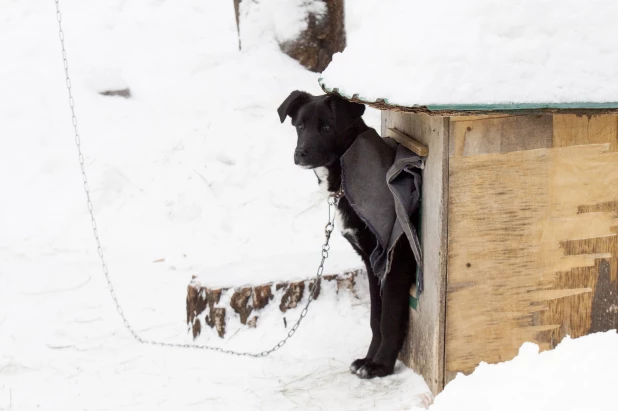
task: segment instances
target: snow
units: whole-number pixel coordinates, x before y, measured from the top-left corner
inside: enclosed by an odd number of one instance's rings
[[[531,342],[523,344],[517,357],[511,361],[498,364],[480,364],[471,376],[458,375],[436,399],[430,411],[463,410],[492,410],[499,409],[505,411],[514,410],[612,410],[616,408],[615,391],[618,380],[615,369],[618,362],[618,335],[614,329],[605,333],[596,333],[577,339],[565,338],[555,350],[539,353],[539,347]]]
[[[284,255],[276,255],[265,258],[248,259],[223,265],[196,273],[196,282],[209,287],[222,287],[265,284],[282,279],[293,281],[305,280],[315,275],[320,258],[320,248],[311,252],[291,252]],[[358,258],[352,250],[341,249],[329,254],[325,275],[344,273],[362,267],[362,263],[357,263]],[[281,273],[278,277],[276,273]]]
[[[144,338],[190,344],[185,318],[186,287],[195,273],[205,285],[231,286],[312,277],[317,267],[327,208],[313,173],[294,167],[292,157],[295,141],[292,127],[280,124],[275,109],[291,90],[302,89],[318,94],[317,77],[280,52],[274,24],[244,15],[243,51],[239,53],[232,2],[117,0],[102,2],[60,0],[79,128],[100,235],[114,285],[127,318]],[[0,410],[173,410],[412,409],[425,403],[428,389],[422,378],[398,363],[395,376],[365,382],[348,373],[349,362],[363,355],[370,339],[367,286],[361,281],[356,296],[326,283],[295,336],[273,356],[257,359],[221,355],[213,352],[139,345],[124,328],[108,293],[92,237],[72,133],[53,2],[12,2],[3,5],[0,26],[2,92],[0,96],[0,389]],[[592,381],[616,381],[608,370],[618,362],[606,348],[617,343],[615,333],[573,340],[519,364],[520,373],[548,375],[560,364],[549,394],[557,405],[566,402],[557,388],[578,382],[571,368]],[[500,366],[484,366],[470,377],[457,378],[436,401],[435,409],[457,409],[452,404],[477,404],[476,410],[495,409],[484,404],[486,378],[505,383],[498,393],[511,398],[521,388],[534,389],[515,379],[510,371],[519,360]],[[256,352],[268,349],[288,333],[275,306],[264,308],[256,330],[232,323],[224,340],[207,327],[196,343]],[[361,30],[376,0],[354,0],[346,17],[350,45],[363,37]],[[357,268],[360,263],[341,236],[335,236],[326,274]],[[592,404],[612,404],[606,392],[570,390],[565,411],[597,394]],[[100,91],[130,87],[132,99],[100,96]],[[379,113],[367,109],[366,122],[379,127]],[[288,325],[301,314],[298,307],[285,313]],[[262,42],[245,38],[252,33],[261,36]],[[527,410],[542,398],[528,399]]]
[[[371,102],[383,97],[391,104],[408,106],[419,105],[439,105],[537,103],[618,102],[618,79],[615,68],[618,64],[618,50],[615,45],[618,29],[615,21],[618,14],[618,3],[611,0],[590,0],[583,7],[580,0],[513,0],[506,2],[491,0],[474,0],[468,1],[436,0],[432,2],[386,0],[368,5],[362,21],[363,29],[350,41],[343,53],[335,55],[332,64],[323,72],[323,82],[329,90],[336,88],[347,97],[357,93],[365,101]]]
[[[295,40],[308,26],[307,17],[310,13],[320,18],[326,13],[326,3],[321,0],[262,0],[258,2],[248,1],[240,2],[240,12],[242,23],[240,29],[243,49],[260,46],[266,41],[275,41],[282,43]]]
[[[275,37],[281,43],[295,40],[301,33],[307,29],[307,17],[310,13],[316,15],[319,19],[326,11],[326,6],[324,2],[319,0],[272,0],[259,3],[257,3],[268,11],[267,16],[272,16],[273,23],[274,27]],[[255,3],[246,2],[246,6],[251,7],[255,7]],[[271,6],[267,8],[263,6]]]
[[[181,410],[340,409],[339,403],[351,410],[371,409],[375,405],[388,409],[403,409],[419,405],[422,401],[416,396],[427,389],[420,377],[399,364],[399,372],[391,378],[373,381],[362,381],[348,372],[349,360],[361,354],[369,340],[366,294],[360,301],[347,294],[336,300],[331,287],[317,300],[294,338],[273,356],[260,359],[230,356],[203,351],[175,349],[138,345],[123,328],[112,305],[94,255],[86,258],[79,252],[56,251],[49,255],[30,255],[2,254],[0,300],[0,409],[13,411],[32,410]],[[118,290],[125,310],[140,334],[147,338],[172,342],[189,342],[183,322],[186,279],[170,275],[169,270],[155,267],[147,272],[150,281],[141,284],[134,270],[124,274],[133,276],[132,282],[118,282]],[[288,332],[279,321],[276,326],[266,323],[254,330],[246,329],[229,338],[228,344],[207,333],[197,342],[259,352],[270,347]],[[289,312],[288,319],[297,318],[299,309]],[[127,261],[126,267],[137,269],[138,263]]]
[[[98,226],[111,277],[127,318],[145,339],[191,343],[186,324],[185,300],[187,286],[195,273],[207,286],[232,286],[313,277],[318,266],[328,208],[313,173],[293,166],[292,155],[296,142],[293,127],[280,123],[275,109],[294,88],[320,94],[316,75],[281,53],[275,40],[251,45],[239,53],[232,4],[187,0],[156,2],[138,0],[98,2],[60,0],[78,121]],[[353,410],[377,406],[404,408],[421,403],[416,395],[428,390],[421,377],[399,364],[399,374],[385,380],[361,381],[347,371],[350,361],[363,355],[370,340],[367,287],[358,289],[358,298],[349,293],[336,296],[334,285],[326,285],[294,338],[273,356],[263,359],[236,358],[208,352],[137,345],[123,327],[107,291],[92,236],[73,139],[57,31],[54,3],[12,2],[4,5],[0,20],[0,49],[4,50],[0,76],[5,83],[0,98],[0,291],[0,409],[21,410],[143,410],[336,408],[344,402]],[[260,326],[254,331],[230,322],[225,340],[206,330],[197,342],[259,353],[288,335],[275,305],[260,313]],[[344,239],[335,235],[325,274],[357,268],[360,262]],[[132,99],[99,96],[100,91],[130,87]],[[299,317],[299,307],[284,314],[289,323]],[[367,122],[379,125],[378,113],[368,111]],[[275,37],[272,27],[265,26],[261,35]]]
[[[140,262],[139,271],[147,273],[155,260],[166,259],[160,264],[188,276],[192,274],[221,279],[218,268],[253,260],[275,260],[287,255],[314,253],[320,250],[327,213],[326,199],[320,196],[316,176],[293,165],[292,156],[296,141],[292,127],[280,124],[275,108],[296,88],[320,94],[316,75],[301,68],[299,64],[281,53],[274,41],[238,53],[233,7],[209,6],[200,1],[163,2],[152,5],[145,1],[77,2],[65,2],[64,25],[79,126],[100,234],[112,272],[126,273],[120,261],[124,256]],[[2,203],[0,246],[14,250],[51,249],[83,249],[92,244],[73,142],[56,27],[48,7],[12,4],[1,19],[2,49],[11,51],[0,71],[7,84],[3,91],[1,120],[5,137],[0,142],[0,161],[7,170],[18,170],[2,181],[3,195],[20,196]],[[227,285],[240,281],[297,279],[314,275],[315,262],[289,270],[289,264],[272,264],[260,272],[243,270],[245,278],[231,278]],[[343,238],[333,239],[333,270],[358,267],[360,261]],[[133,98],[102,97],[97,92],[130,87]],[[374,111],[367,120],[376,124],[379,120]],[[43,212],[47,218],[34,218]]]

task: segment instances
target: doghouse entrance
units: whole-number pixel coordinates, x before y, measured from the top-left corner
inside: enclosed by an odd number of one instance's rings
[[[409,134],[395,127],[385,127],[383,121],[382,134],[394,140],[416,154],[422,157],[427,157],[429,153],[428,146],[417,140]],[[417,310],[419,301],[421,287],[420,280],[420,269],[417,264],[415,276],[416,280],[410,291],[409,305],[412,309]],[[417,232],[421,246],[421,250],[423,254],[422,225],[422,213],[423,192],[420,196],[418,210],[412,218],[413,225],[417,228]],[[424,172],[422,172],[422,184],[424,187]],[[421,191],[424,190],[422,186]]]
[[[418,283],[411,291],[409,301],[410,307],[410,330],[400,356],[401,360],[423,376],[435,394],[443,387],[445,305],[446,253],[447,243],[446,230],[448,179],[448,118],[382,111],[381,135],[390,137],[409,148],[411,144],[415,144],[417,149],[424,150],[425,164],[422,174],[422,189],[420,207],[418,214],[419,223],[418,227],[423,257],[423,292],[418,295]]]

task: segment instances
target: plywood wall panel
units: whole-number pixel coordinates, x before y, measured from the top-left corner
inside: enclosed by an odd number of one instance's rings
[[[519,124],[535,122],[542,131],[492,124],[490,129],[481,133],[487,141],[478,138],[467,147],[466,136],[461,143],[461,120],[450,124],[452,141],[449,165],[448,244],[448,268],[445,373],[447,382],[457,371],[470,372],[480,361],[497,362],[513,358],[524,341],[534,341],[543,349],[553,348],[565,335],[580,336],[593,331],[617,327],[618,297],[618,190],[617,115],[593,116],[556,115],[551,121],[549,140],[547,119],[528,119]],[[530,135],[541,136],[543,149],[530,144]],[[521,142],[521,146],[503,145],[502,141]],[[511,121],[507,118],[481,120],[494,122]],[[500,142],[490,141],[494,129]]]

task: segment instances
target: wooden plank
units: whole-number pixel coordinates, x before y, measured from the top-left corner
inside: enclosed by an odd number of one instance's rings
[[[603,143],[610,143],[612,152],[618,150],[618,115],[603,115],[581,116],[570,114],[553,115],[553,128],[554,130],[553,147],[565,147],[575,145]]]
[[[382,112],[382,130],[383,136],[389,128],[395,128],[415,138],[428,147],[428,155],[423,173],[422,216],[422,232],[423,260],[425,272],[424,281],[424,290],[419,299],[417,310],[410,309],[410,326],[408,336],[400,357],[406,364],[422,375],[434,394],[442,390],[444,383],[444,346],[445,300],[447,230],[446,221],[447,214],[448,172],[448,119],[444,118],[408,113]]]
[[[548,127],[545,119],[527,119],[523,124],[542,125],[542,133],[512,125],[507,128],[488,123],[482,133],[487,136],[468,144],[459,127],[465,120],[451,125],[452,134],[450,169],[448,216],[448,272],[446,332],[445,379],[450,380],[458,371],[471,372],[480,361],[497,362],[513,358],[524,341],[533,341],[543,349],[551,349],[567,334],[576,337],[597,330],[618,326],[618,320],[608,304],[618,304],[608,290],[618,289],[618,156],[616,149],[618,123],[614,114],[603,117],[555,116]],[[473,128],[486,121],[508,122],[508,118],[474,121]],[[500,145],[491,140],[493,132],[499,135]]]
[[[578,206],[577,212],[580,217],[584,216],[595,220],[597,224],[609,228],[610,235],[594,239],[585,230],[590,231],[595,223],[591,221],[576,235],[570,236],[571,240],[561,242],[560,246],[565,250],[565,254],[570,256],[597,255],[593,264],[556,272],[556,283],[562,287],[574,287],[582,283],[580,278],[589,278],[594,290],[594,294],[581,297],[577,300],[571,300],[571,309],[565,309],[564,305],[553,301],[549,302],[547,311],[543,313],[547,321],[568,316],[564,330],[555,330],[548,336],[552,342],[561,340],[565,333],[575,338],[589,333],[618,328],[618,289],[618,255],[615,251],[618,247],[618,237],[611,234],[618,234],[618,201],[602,201],[595,191],[611,183],[605,181],[613,175],[607,171],[611,167],[608,163],[597,171],[597,184],[592,184],[592,191],[588,187],[577,195],[586,200],[586,204]],[[585,116],[557,114],[553,116],[553,147],[580,146],[590,144],[607,144],[612,152],[618,151],[618,115],[593,115]],[[615,185],[608,185],[610,192],[615,191]],[[575,187],[566,187],[562,190],[575,190]],[[585,324],[580,327],[572,327],[571,324]],[[612,220],[606,222],[601,219],[605,217]],[[578,167],[574,166],[575,172],[579,173]]]
[[[510,117],[513,115],[505,114],[491,114],[485,115],[479,114],[481,115],[475,115],[459,116],[453,115],[455,116],[450,116],[449,119],[451,123],[461,121],[475,121],[489,119],[494,119],[501,118]]]
[[[428,155],[428,147],[422,144],[409,135],[404,133],[399,130],[395,128],[388,128],[387,131],[386,136],[393,139],[413,152],[420,156],[425,157]]]
[[[466,156],[495,153],[502,153],[552,147],[552,116],[546,115],[538,115],[534,116],[480,116],[467,120],[460,118],[456,121],[450,121],[450,133],[451,139],[449,147],[450,156]]]

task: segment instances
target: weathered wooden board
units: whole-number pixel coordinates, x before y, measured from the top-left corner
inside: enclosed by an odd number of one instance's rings
[[[534,341],[543,349],[553,348],[565,335],[577,336],[618,327],[618,119],[616,115],[589,116],[556,115],[453,121],[450,126],[451,136],[449,167],[448,234],[448,275],[446,318],[445,379],[447,383],[458,371],[471,372],[480,361],[497,362],[513,358],[524,341]]]
[[[561,115],[557,114],[553,116],[554,137],[553,142],[553,147],[561,147],[590,144],[609,143],[611,151],[616,151],[618,142],[616,138],[618,125],[618,116],[614,115],[583,116],[571,115]]]
[[[449,152],[450,156],[467,156],[494,153],[502,153],[552,147],[552,115],[536,115],[534,116],[487,116],[460,118],[450,122],[450,135]]]
[[[395,128],[387,128],[387,136],[393,139],[413,152],[420,156],[425,157],[428,155],[428,147],[422,144],[406,134],[400,131]]]
[[[448,181],[448,119],[428,116],[422,114],[382,112],[382,135],[386,135],[387,128],[396,128],[428,147],[428,155],[423,173],[422,216],[422,238],[424,270],[424,291],[419,300],[417,310],[410,310],[410,332],[400,357],[405,363],[423,376],[433,393],[437,394],[444,386],[444,337],[446,266],[446,253],[447,241],[446,228]]]

